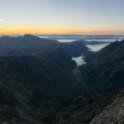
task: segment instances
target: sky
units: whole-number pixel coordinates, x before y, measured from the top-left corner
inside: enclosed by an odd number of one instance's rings
[[[0,0],[0,34],[26,34],[24,33],[33,34],[124,34],[124,0]]]

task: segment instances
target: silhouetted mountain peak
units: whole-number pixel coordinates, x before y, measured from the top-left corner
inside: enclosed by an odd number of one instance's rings
[[[24,34],[26,35],[22,36],[22,38],[31,39],[35,39],[33,38],[38,39],[39,39],[37,36],[29,34]]]

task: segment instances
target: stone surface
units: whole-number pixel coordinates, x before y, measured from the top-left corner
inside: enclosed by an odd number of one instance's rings
[[[124,124],[124,90],[122,90],[117,96],[114,102],[107,106],[103,112],[101,114],[97,116],[92,120],[90,124]]]

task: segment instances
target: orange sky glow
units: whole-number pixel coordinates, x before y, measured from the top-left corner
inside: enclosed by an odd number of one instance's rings
[[[118,31],[120,30],[114,30],[116,31],[112,30],[113,31],[109,30],[100,30],[102,31],[98,30],[93,30],[95,31],[89,30],[81,30],[73,29],[75,30],[71,29],[57,29],[59,30],[55,29],[37,29],[31,28],[29,29],[0,29],[0,34],[49,34],[47,35],[52,34],[78,34],[91,35],[89,34],[94,35],[113,35],[111,34],[116,35],[116,34],[119,35],[124,35],[124,31],[122,30]]]
[[[124,35],[124,13],[123,15],[124,7],[124,0],[2,0],[0,4],[0,34],[70,34],[99,35]]]

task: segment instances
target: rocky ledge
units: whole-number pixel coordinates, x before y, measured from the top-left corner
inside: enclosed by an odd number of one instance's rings
[[[106,107],[104,111],[99,115],[94,118],[90,123],[91,124],[124,124],[124,90],[122,90],[117,96],[113,103],[112,103]]]

